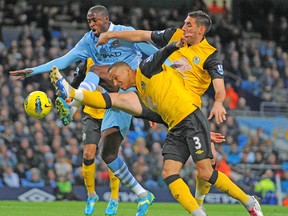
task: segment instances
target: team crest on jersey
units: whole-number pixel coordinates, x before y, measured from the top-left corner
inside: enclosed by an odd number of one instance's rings
[[[193,63],[198,64],[199,64],[200,60],[200,57],[196,56],[193,58]]]
[[[144,91],[146,88],[146,83],[143,81],[141,81],[141,87]]]
[[[221,75],[225,74],[224,73],[223,66],[224,65],[221,64],[217,65],[217,72]]]
[[[117,39],[112,42],[112,47],[115,48],[120,46],[120,41]]]

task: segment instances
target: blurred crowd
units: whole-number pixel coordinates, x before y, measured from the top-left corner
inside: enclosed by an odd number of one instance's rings
[[[23,186],[32,187],[39,187],[50,186],[55,188],[59,182],[67,182],[73,185],[83,185],[83,177],[81,168],[82,156],[81,132],[82,128],[81,117],[81,110],[76,114],[74,122],[68,126],[64,127],[59,120],[55,109],[44,119],[39,120],[28,117],[25,113],[23,107],[23,102],[28,93],[37,90],[45,91],[53,102],[56,98],[47,73],[20,80],[16,80],[9,77],[9,71],[38,65],[63,55],[77,43],[72,36],[67,34],[63,29],[69,23],[71,29],[83,28],[88,31],[85,17],[87,11],[83,9],[78,1],[59,8],[39,4],[34,6],[23,0],[11,1],[0,0],[0,84],[1,88],[0,101],[0,186],[17,187]],[[223,1],[221,7],[214,4],[207,6],[199,0],[191,10],[201,9],[208,12],[214,20],[212,30],[208,35],[209,40],[222,54],[223,64],[226,75],[225,79],[227,95],[224,105],[229,112],[235,110],[245,115],[251,111],[259,111],[259,105],[262,101],[283,104],[288,104],[288,27],[287,16],[277,16],[272,12],[263,17],[266,26],[256,31],[253,25],[253,20],[248,20],[244,25],[234,20],[232,14]],[[216,144],[217,156],[217,168],[239,183],[246,190],[255,190],[266,195],[258,183],[268,178],[275,184],[275,176],[279,175],[282,182],[283,193],[288,195],[288,166],[284,164],[288,159],[288,147],[278,150],[275,146],[273,137],[264,136],[260,127],[253,133],[245,133],[238,127],[237,116],[228,115],[226,122],[221,125],[217,125],[212,120],[210,124],[211,131],[220,132],[227,137],[224,144]],[[147,122],[136,118],[132,121],[130,133],[123,142],[120,153],[132,172],[139,182],[148,187],[166,187],[161,176],[162,159],[161,150],[166,134],[166,127],[159,125],[158,130],[152,130]],[[137,29],[157,30],[173,26],[180,27],[187,13],[183,13],[183,8],[164,9],[160,11],[153,7],[142,9],[138,7],[127,8],[120,6],[109,6],[111,22],[122,24],[131,25]],[[106,164],[97,156],[96,185],[109,185],[109,180]],[[189,160],[183,169],[181,174],[186,182],[193,188],[195,175],[192,160]],[[10,40],[5,40],[4,26],[14,26],[18,28],[16,39]],[[203,112],[208,114],[213,102],[212,94],[208,91],[203,98]],[[63,71],[68,80],[72,78],[76,64]],[[267,169],[260,169],[255,166],[247,169],[240,168],[239,164],[258,165],[267,165]],[[35,35],[35,28],[40,29],[40,34]],[[277,191],[272,185],[269,191]],[[247,95],[254,99],[249,101]],[[285,139],[287,144],[288,134]]]

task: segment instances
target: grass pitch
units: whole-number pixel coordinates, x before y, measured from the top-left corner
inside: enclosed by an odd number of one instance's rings
[[[84,216],[85,202],[81,201],[68,201],[46,202],[35,203],[35,202],[2,201],[1,201],[0,202],[0,215],[3,216]],[[205,204],[206,211],[209,216],[247,216],[249,215],[242,205],[236,204]],[[148,216],[188,216],[188,213],[177,203],[161,203],[155,202],[149,209]],[[261,205],[265,216],[288,216],[288,208],[268,205]],[[121,202],[119,206],[118,211],[116,216],[132,216],[136,214],[137,203],[125,203]],[[107,205],[107,202],[98,202],[95,211],[91,216],[104,216],[105,209]]]

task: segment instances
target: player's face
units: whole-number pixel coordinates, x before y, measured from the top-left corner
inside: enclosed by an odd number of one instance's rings
[[[109,18],[107,16],[103,16],[101,13],[89,12],[87,14],[87,21],[89,25],[89,26],[93,32],[96,37],[100,37],[99,36],[102,32],[106,32],[108,30],[109,26]]]
[[[182,28],[182,29],[184,33],[184,37],[186,38],[187,42],[187,44],[192,45],[194,45],[200,42],[202,39],[204,35],[205,27],[203,26],[197,26],[196,19],[189,16],[186,16],[188,17],[184,20],[184,24]]]
[[[115,67],[111,69],[110,68],[109,75],[110,80],[112,80],[115,86],[119,86],[118,87],[124,90],[126,90],[131,87],[135,85],[134,79],[135,81],[135,76],[131,75],[131,69],[127,67]]]

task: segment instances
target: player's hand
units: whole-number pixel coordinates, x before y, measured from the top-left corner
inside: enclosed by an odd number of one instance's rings
[[[97,41],[96,46],[103,45],[101,44],[106,44],[108,42],[109,38],[108,34],[110,33],[107,32],[103,32],[103,34],[102,32],[98,38],[98,43]]]
[[[212,142],[217,143],[221,143],[225,141],[225,136],[220,133],[210,132],[211,143]]]
[[[180,40],[176,43],[176,47],[180,48],[186,45],[186,39],[183,35]]]
[[[157,129],[157,123],[150,121],[149,120],[149,124],[152,129],[155,130]]]
[[[9,72],[10,76],[16,77],[14,78],[17,80],[19,80],[26,77],[27,75],[33,72],[33,70],[18,70],[14,71],[11,71]]]
[[[208,118],[208,120],[211,120],[214,116],[215,118],[215,120],[217,124],[219,124],[226,120],[226,114],[227,114],[226,110],[223,106],[221,102],[215,101],[211,110],[210,114]]]

